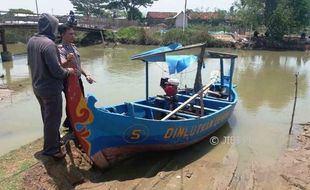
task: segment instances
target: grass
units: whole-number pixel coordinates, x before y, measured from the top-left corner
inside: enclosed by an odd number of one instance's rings
[[[27,171],[29,169],[38,162],[33,156],[35,152],[39,151],[42,147],[42,139],[40,139],[35,141],[16,150],[12,151],[5,155],[1,157],[0,158],[0,189],[10,190],[10,189],[14,190],[15,189],[22,189],[23,179],[23,172]]]

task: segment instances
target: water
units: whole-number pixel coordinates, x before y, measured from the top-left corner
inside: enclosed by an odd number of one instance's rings
[[[238,54],[239,58],[236,65],[234,79],[239,96],[239,101],[233,115],[225,129],[214,135],[220,136],[222,145],[212,151],[220,151],[224,144],[229,145],[236,145],[241,161],[247,161],[252,158],[268,162],[277,158],[287,146],[290,123],[294,98],[295,84],[295,73],[299,73],[298,101],[296,111],[295,124],[309,121],[310,92],[309,87],[310,81],[309,77],[310,69],[310,53],[306,52],[284,51],[275,52],[263,51],[236,51],[228,49],[215,49],[220,51]],[[97,106],[103,106],[141,99],[145,98],[145,73],[144,64],[138,61],[130,61],[130,56],[136,53],[147,50],[152,47],[142,46],[121,46],[114,48],[104,48],[99,45],[80,49],[83,67],[93,76],[97,83],[90,85],[83,78],[86,92],[95,94],[98,100]],[[16,91],[10,98],[0,101],[0,155],[17,148],[42,136],[42,124],[40,116],[39,106],[32,92],[27,64],[26,55],[16,55],[13,62],[0,63],[0,74],[5,74],[5,78],[0,83],[6,83]],[[163,94],[159,85],[160,77],[168,75],[166,65],[158,63],[150,64],[150,95]],[[196,65],[192,65],[184,74],[173,76],[180,78],[181,85],[193,86]],[[206,60],[206,68],[203,72],[204,82],[209,79],[210,71],[218,68],[215,60]],[[21,47],[9,46],[11,50],[21,51]],[[293,130],[298,130],[299,126],[295,125]]]

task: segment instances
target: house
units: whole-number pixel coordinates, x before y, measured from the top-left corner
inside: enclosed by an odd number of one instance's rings
[[[150,26],[154,26],[162,24],[164,24],[170,28],[174,27],[178,28],[182,28],[183,27],[184,17],[184,13],[182,10],[180,13],[174,12],[148,12],[146,17],[147,25]],[[196,24],[203,23],[213,23],[215,24],[221,22],[225,22],[226,20],[225,18],[221,16],[219,12],[196,12],[190,11],[185,13],[187,14],[187,15],[185,19],[185,27],[187,27],[188,23]]]
[[[172,18],[178,14],[177,12],[148,12],[146,18],[148,27],[149,26],[154,26],[160,24],[167,24],[165,25],[169,24],[169,19],[167,18]]]
[[[189,17],[187,16],[185,17],[185,21],[184,19],[184,15],[185,15],[183,11],[181,12],[180,13],[173,17],[174,21],[174,26],[177,28],[182,28],[184,24],[185,27],[189,26],[188,25],[188,21]]]
[[[214,25],[218,25],[222,23],[226,23],[230,21],[227,16],[227,19],[225,15],[226,14],[222,14],[219,12],[190,12],[189,15],[191,19],[190,23],[193,24],[202,24],[204,23]]]
[[[169,27],[183,27],[184,17],[184,13],[183,11],[179,13],[175,12],[148,12],[147,15],[146,20],[147,18],[147,25],[149,26],[153,26],[161,24],[164,24],[168,26]],[[188,22],[188,17],[186,17],[185,20],[185,26],[187,26]]]
[[[189,15],[192,21],[193,20],[208,21],[213,19],[217,19],[219,17],[219,13],[217,12],[190,12]]]

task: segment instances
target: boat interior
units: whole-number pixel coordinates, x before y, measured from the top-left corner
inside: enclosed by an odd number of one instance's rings
[[[123,104],[104,108],[111,113],[152,120],[161,120],[175,109],[181,105],[186,101],[192,96],[192,89],[187,89],[185,90],[181,90],[174,96],[160,95],[153,97],[149,97],[148,101],[145,100],[136,102],[125,103]],[[227,88],[224,89],[219,86],[214,86],[209,89],[202,99],[198,96],[193,100],[188,103],[181,109],[170,117],[168,120],[182,120],[199,118],[205,116],[212,114],[221,110],[231,105],[233,103],[229,99],[227,93]],[[230,93],[232,97],[234,93]],[[231,98],[234,99],[234,97]]]

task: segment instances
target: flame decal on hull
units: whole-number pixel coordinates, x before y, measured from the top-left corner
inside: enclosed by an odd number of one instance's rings
[[[78,77],[75,75],[71,75],[66,79],[65,91],[67,110],[68,117],[72,128],[80,144],[84,150],[88,155],[90,155],[91,147],[91,145],[87,139],[91,134],[91,133],[88,129],[87,125],[92,123],[94,119],[94,116],[91,110],[88,108],[86,100],[83,95],[80,86]],[[71,66],[75,68],[72,64]]]

